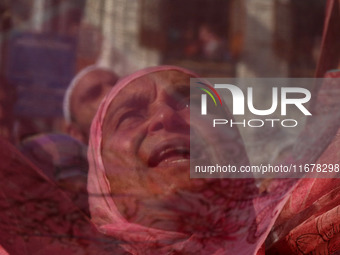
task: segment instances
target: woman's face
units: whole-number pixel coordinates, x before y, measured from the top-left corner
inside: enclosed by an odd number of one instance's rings
[[[106,173],[111,189],[111,193],[116,204],[121,213],[129,220],[133,222],[169,230],[178,230],[178,218],[183,216],[178,213],[177,203],[185,206],[186,202],[181,201],[183,192],[192,192],[202,185],[202,180],[189,179],[190,159],[209,157],[198,152],[190,154],[190,144],[196,143],[205,139],[203,134],[210,128],[201,123],[196,123],[193,117],[190,124],[190,75],[177,71],[159,71],[138,78],[121,90],[111,103],[106,114],[103,126],[102,157]],[[190,128],[192,134],[197,134],[190,139]],[[170,206],[174,210],[169,210]]]
[[[190,76],[177,71],[161,71],[144,76],[135,80],[125,87],[112,101],[104,120],[102,153],[104,165],[113,191],[125,193],[148,194],[162,194],[175,186],[179,184],[176,177],[176,183],[172,180],[177,176],[188,177],[190,149],[189,102],[190,91],[189,82]]]

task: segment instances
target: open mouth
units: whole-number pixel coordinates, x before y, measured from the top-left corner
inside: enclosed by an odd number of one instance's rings
[[[190,159],[190,147],[189,142],[181,141],[183,140],[177,140],[167,141],[156,147],[156,149],[152,152],[150,157],[148,161],[148,165],[151,167],[161,166],[165,166],[177,164],[187,163]]]

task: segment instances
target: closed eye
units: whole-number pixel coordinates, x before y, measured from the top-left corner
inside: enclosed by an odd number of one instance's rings
[[[97,84],[88,89],[81,97],[80,101],[83,102],[88,102],[96,99],[100,97],[102,93],[102,88],[101,84]]]
[[[133,128],[141,124],[145,117],[140,111],[136,110],[132,110],[125,113],[120,117],[118,121],[117,128],[118,129],[124,130]]]

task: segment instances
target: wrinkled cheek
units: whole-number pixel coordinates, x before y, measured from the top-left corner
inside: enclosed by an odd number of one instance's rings
[[[112,143],[110,147],[104,149],[103,154],[104,155],[106,155],[113,164],[114,165],[116,165],[129,166],[132,162],[134,160],[131,153],[131,144],[125,141],[120,141],[119,139],[116,141]]]
[[[110,158],[125,167],[136,168],[139,164],[140,159],[139,158],[138,153],[141,141],[140,135],[129,132],[122,132],[116,135],[112,138],[108,140],[104,141],[103,153],[110,155]]]

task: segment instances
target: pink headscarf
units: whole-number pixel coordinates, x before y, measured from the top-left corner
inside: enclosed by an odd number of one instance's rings
[[[119,93],[121,90],[133,81],[141,77],[155,72],[171,70],[182,72],[194,77],[198,77],[197,75],[185,69],[171,66],[161,66],[144,69],[124,78],[120,80],[103,101],[92,123],[88,154],[89,162],[88,189],[89,195],[89,202],[92,219],[99,231],[107,235],[122,241],[122,247],[133,254],[178,254],[175,252],[183,252],[186,254],[226,254],[226,250],[231,254],[235,253],[247,255],[256,253],[264,241],[266,236],[276,217],[283,206],[296,180],[288,180],[272,181],[268,188],[268,193],[264,194],[259,193],[252,180],[231,180],[224,179],[221,183],[227,181],[232,185],[239,186],[234,190],[238,197],[251,195],[251,198],[242,202],[238,205],[230,206],[237,216],[240,221],[245,221],[237,235],[229,236],[226,232],[221,239],[211,238],[207,237],[203,246],[202,241],[196,234],[190,235],[178,232],[168,231],[152,228],[129,222],[120,214],[114,201],[105,169],[102,158],[102,129],[105,116],[112,101]],[[245,183],[247,186],[250,182],[253,188],[248,189],[249,194],[244,194],[245,189],[241,187]],[[230,229],[240,225],[230,223]],[[228,220],[224,218],[218,218],[223,221]]]

